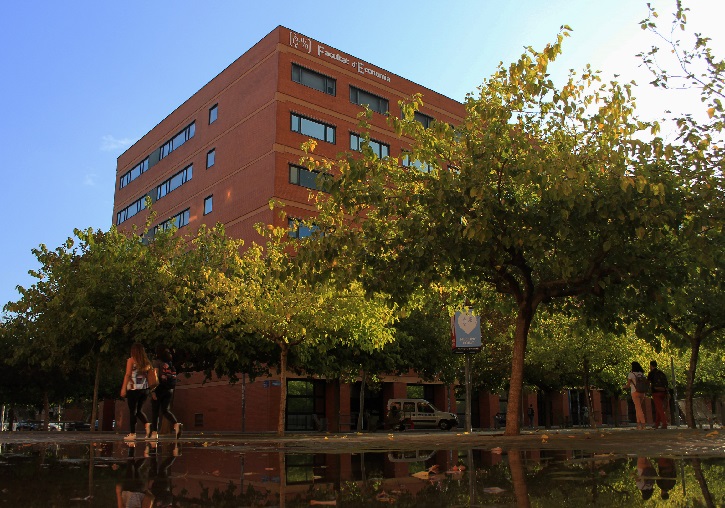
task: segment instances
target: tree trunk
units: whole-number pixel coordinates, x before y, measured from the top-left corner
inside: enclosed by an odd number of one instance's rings
[[[693,406],[694,383],[695,375],[699,357],[699,351],[701,339],[697,337],[693,337],[691,340],[691,353],[687,377],[687,381],[685,397],[686,415],[685,415],[688,428],[696,428],[696,422],[694,417]]]
[[[43,413],[42,430],[47,431],[49,430],[49,423],[50,417],[49,413],[50,407],[49,402],[48,393],[47,389],[44,389],[43,394]]]
[[[519,450],[509,450],[507,454],[513,487],[517,508],[528,508],[530,505],[526,480],[526,475],[524,470],[524,466],[521,455],[523,452]],[[472,475],[472,471],[468,473]],[[508,427],[508,420],[507,422],[507,429]]]
[[[716,505],[713,499],[712,493],[709,490],[708,484],[704,474],[702,470],[701,463],[700,459],[692,459],[691,462],[696,479],[699,485],[705,502],[704,505],[709,508],[714,508]]]
[[[592,428],[596,428],[596,422],[594,416],[592,399],[590,387],[590,383],[589,362],[588,358],[585,358],[583,363],[584,365],[584,386],[585,396],[589,418],[589,426]]]
[[[286,403],[287,396],[286,375],[287,371],[288,347],[287,343],[281,342],[280,344],[281,348],[280,355],[280,367],[281,371],[280,376],[280,398],[277,433],[279,436],[283,436],[285,432],[285,425]]]
[[[97,418],[98,406],[98,399],[100,382],[101,370],[101,359],[100,354],[97,359],[97,363],[95,377],[94,381],[93,398],[91,414],[90,429],[91,433],[96,431],[95,424]]]
[[[278,452],[279,464],[279,476],[280,480],[279,485],[279,508],[284,508],[286,505],[286,457],[285,452]],[[285,348],[285,357],[288,351]]]
[[[520,403],[522,395],[523,377],[525,355],[528,333],[533,316],[534,310],[533,306],[527,302],[519,304],[519,311],[516,320],[516,326],[514,340],[511,371],[506,418],[506,427],[504,435],[511,436],[520,434]]]
[[[366,375],[365,371],[362,371],[361,383],[359,397],[359,411],[357,425],[357,431],[360,432],[363,430],[364,416],[364,412],[365,408],[364,405],[365,397]]]

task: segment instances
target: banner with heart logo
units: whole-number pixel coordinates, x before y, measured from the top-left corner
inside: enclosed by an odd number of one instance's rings
[[[480,321],[480,317],[474,314],[469,310],[461,312],[456,312],[451,321],[452,348],[454,352],[476,352],[480,349],[482,345]]]

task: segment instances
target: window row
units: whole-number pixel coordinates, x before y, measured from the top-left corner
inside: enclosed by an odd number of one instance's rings
[[[309,137],[335,144],[335,135],[336,129],[335,127],[319,121],[314,120],[292,113],[291,116],[291,130]]]
[[[160,199],[177,188],[191,180],[193,173],[193,164],[188,166],[165,181],[156,188],[156,200]]]
[[[121,177],[119,183],[119,188],[123,188],[138,177],[149,169],[149,157],[146,157],[145,159],[123,175]]]
[[[336,79],[331,77],[296,64],[292,64],[292,81],[314,89],[332,96],[336,96]],[[366,105],[373,111],[383,114],[387,114],[389,110],[389,101],[385,98],[350,85],[350,102],[359,105]],[[419,112],[415,112],[414,119],[422,124],[425,128],[429,128],[434,118]]]
[[[380,158],[388,157],[390,154],[390,150],[389,145],[385,144],[381,142],[370,139],[368,142],[368,144],[375,154]],[[365,138],[355,133],[350,133],[350,147],[352,150],[361,151],[365,140]]]
[[[320,178],[320,172],[307,169],[301,166],[289,163],[289,183],[313,190],[324,190],[324,179],[331,176],[324,173]],[[429,173],[433,167],[429,164],[417,160],[413,160],[409,154],[405,153],[402,158],[401,163],[404,167],[413,167],[422,172]],[[387,148],[388,145],[382,145]]]
[[[144,195],[117,213],[117,217],[116,224],[118,225],[127,220],[146,208],[146,203],[147,195]]]
[[[156,226],[154,229],[154,234],[160,230],[165,231],[175,227],[175,228],[179,229],[189,224],[190,218],[190,209],[188,208],[183,211],[177,214]]]
[[[174,228],[179,229],[189,224],[190,220],[190,208],[188,208],[173,216],[154,227],[154,234],[161,230],[164,231]],[[211,213],[213,208],[213,196],[207,196],[204,201],[204,215]]]
[[[159,149],[159,159],[163,159],[194,136],[195,132],[195,122],[194,121],[171,139],[162,145]]]

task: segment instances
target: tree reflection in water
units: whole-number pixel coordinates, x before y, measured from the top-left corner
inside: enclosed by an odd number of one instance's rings
[[[190,444],[176,451],[172,443],[160,443],[157,449],[136,448],[129,450],[121,443],[63,446],[3,445],[0,449],[0,501],[9,506],[74,506],[83,500],[91,506],[115,506],[115,485],[122,485],[130,466],[132,480],[153,497],[154,506],[196,507],[279,506],[287,507],[328,506],[362,507],[367,506],[425,507],[468,506],[629,506],[643,503],[641,487],[646,485],[652,502],[664,502],[674,505],[722,506],[725,501],[725,458],[633,457],[622,454],[596,454],[571,451],[532,450],[510,450],[497,453],[483,449],[368,452],[357,454],[294,454],[236,451]]]

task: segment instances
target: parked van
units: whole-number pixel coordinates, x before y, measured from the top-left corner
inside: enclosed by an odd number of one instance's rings
[[[440,411],[428,401],[424,399],[390,399],[387,404],[387,414],[386,421],[388,428],[395,430],[403,430],[406,428],[420,429],[429,428],[439,428],[443,430],[447,430],[458,426],[458,419],[456,414],[447,412]]]

